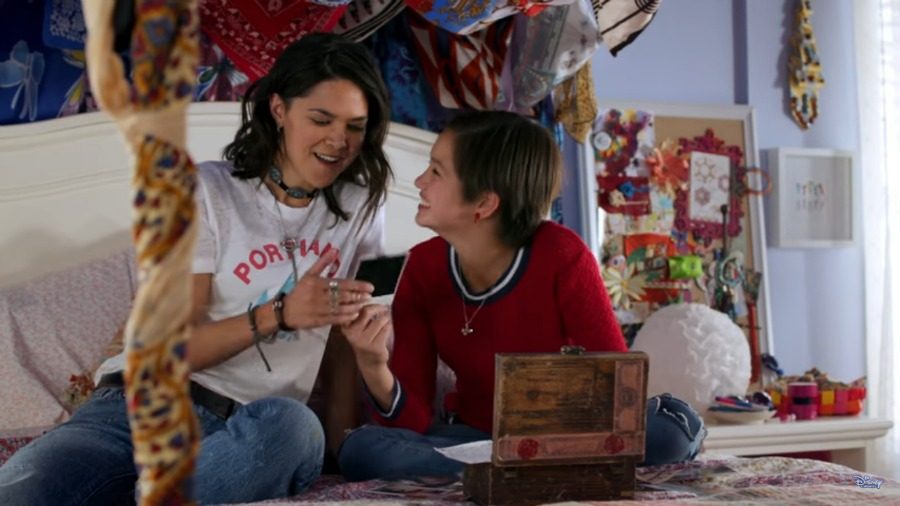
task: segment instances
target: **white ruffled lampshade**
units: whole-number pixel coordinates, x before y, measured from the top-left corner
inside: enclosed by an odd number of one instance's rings
[[[725,315],[702,304],[685,303],[667,306],[653,313],[644,323],[635,338],[632,349],[646,352],[649,356],[649,374],[648,397],[668,392],[689,403],[703,415],[718,395],[744,394],[748,389],[751,372],[750,351],[746,336],[740,328]]]

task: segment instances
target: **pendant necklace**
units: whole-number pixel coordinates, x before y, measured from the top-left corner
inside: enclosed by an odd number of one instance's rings
[[[466,301],[464,297],[462,300],[464,319],[464,326],[459,330],[463,336],[468,336],[474,332],[474,330],[470,325],[473,321],[486,302],[489,297],[485,297],[478,306],[474,312],[471,317],[468,316],[466,306]]]
[[[296,285],[298,281],[299,276],[296,263],[295,252],[298,247],[298,238],[289,236],[287,232],[287,227],[279,203],[273,192],[273,198],[276,211],[278,215],[283,237],[279,244],[287,253],[291,263],[293,280]],[[309,220],[312,213],[315,200],[313,198],[308,205],[307,214],[299,229],[302,230]]]
[[[451,247],[449,251],[449,259],[451,268],[451,272],[455,283],[462,297],[462,304],[464,323],[459,332],[464,336],[470,336],[475,330],[472,326],[473,321],[489,299],[491,299],[509,285],[523,260],[525,248],[520,248],[514,256],[511,264],[503,275],[485,292],[480,295],[470,295],[459,264],[459,260],[455,249]],[[477,301],[481,297],[481,301],[473,312],[470,317],[467,310],[467,300]]]
[[[287,233],[285,223],[277,199],[275,201],[275,206],[279,216],[279,219],[283,235],[283,239],[279,243],[282,249],[286,251],[290,260],[292,269],[292,275],[295,285],[298,280],[298,272],[296,264],[294,251],[297,249],[297,238],[288,236]]]

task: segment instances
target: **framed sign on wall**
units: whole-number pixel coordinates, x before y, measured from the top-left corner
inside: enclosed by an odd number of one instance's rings
[[[777,148],[768,150],[768,165],[773,184],[768,215],[770,232],[769,246],[784,248],[813,248],[847,246],[854,244],[857,233],[854,218],[855,197],[854,160],[852,152],[827,149],[793,148]]]

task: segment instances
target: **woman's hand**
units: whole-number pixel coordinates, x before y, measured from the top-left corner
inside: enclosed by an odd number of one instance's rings
[[[285,295],[283,312],[285,325],[300,329],[308,329],[325,325],[346,324],[354,320],[371,298],[374,287],[368,282],[345,279],[329,279],[321,276],[325,269],[336,259],[338,252],[334,249],[330,249],[298,280],[293,290]]]
[[[387,344],[388,339],[392,332],[392,326],[390,316],[390,307],[382,305],[373,304],[364,307],[360,312],[357,318],[350,323],[342,327],[342,331],[355,353],[358,366],[365,376],[367,372],[376,370],[387,366],[389,355]]]

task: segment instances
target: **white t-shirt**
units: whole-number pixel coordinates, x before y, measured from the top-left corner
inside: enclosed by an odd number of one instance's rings
[[[206,162],[198,166],[198,188],[196,194],[199,228],[192,272],[213,274],[209,305],[209,319],[215,321],[246,313],[250,304],[259,305],[271,300],[281,290],[290,291],[294,285],[289,257],[280,244],[286,236],[296,239],[298,245],[295,255],[298,275],[302,276],[326,250],[336,248],[341,252],[337,261],[325,269],[323,276],[341,278],[354,276],[361,260],[383,254],[384,212],[381,208],[374,218],[362,224],[367,188],[353,184],[335,183],[334,192],[342,209],[350,214],[349,221],[339,220],[329,211],[323,195],[319,195],[306,208],[292,208],[277,202],[269,190],[256,179],[242,180],[232,177],[232,164],[225,162]],[[256,348],[252,346],[222,363],[192,374],[192,379],[212,390],[243,403],[274,395],[291,397],[303,401],[307,400],[316,378],[331,327],[324,326],[290,333],[279,332],[272,344],[260,344],[273,371],[268,372]],[[123,369],[124,357],[120,355],[106,361],[98,371],[98,375]]]

